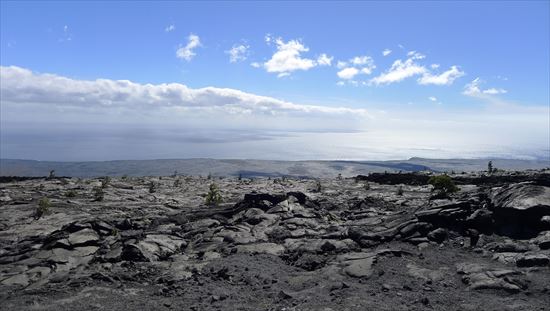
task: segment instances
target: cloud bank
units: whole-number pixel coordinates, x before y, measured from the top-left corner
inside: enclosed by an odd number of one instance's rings
[[[224,113],[241,115],[330,116],[353,116],[368,117],[368,112],[363,109],[355,109],[343,107],[332,107],[313,105],[301,105],[269,97],[247,93],[239,90],[224,88],[209,87],[193,89],[179,83],[159,84],[140,84],[125,80],[98,79],[94,81],[73,79],[57,75],[36,73],[20,67],[12,66],[8,67],[0,67],[0,86],[2,103],[27,104],[50,104],[58,107],[147,109],[166,108],[173,108],[182,111],[219,111]]]

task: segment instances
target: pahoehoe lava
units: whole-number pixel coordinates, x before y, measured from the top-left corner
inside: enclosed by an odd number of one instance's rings
[[[101,179],[55,178],[7,179],[0,183],[0,299],[3,310],[358,310],[549,310],[550,299],[550,170],[501,172],[491,175],[472,173],[450,175],[461,190],[446,197],[434,195],[428,173],[373,174],[352,178],[312,179],[262,177],[258,178],[172,176],[168,177],[116,177],[106,182]],[[205,205],[205,198],[212,183],[216,184],[224,200],[216,206]],[[48,197],[49,207],[36,217],[39,201]],[[100,188],[103,194],[100,200],[93,192]]]

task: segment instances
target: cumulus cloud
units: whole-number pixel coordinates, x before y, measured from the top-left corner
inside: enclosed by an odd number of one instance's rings
[[[357,69],[353,67],[347,67],[337,72],[337,74],[339,78],[349,80],[354,78],[360,71]]]
[[[318,65],[323,66],[331,66],[331,65],[333,58],[334,57],[330,57],[326,54],[324,53],[320,55],[317,60]]]
[[[370,81],[371,84],[380,85],[389,84],[401,81],[407,78],[417,75],[423,74],[427,72],[427,70],[425,67],[418,64],[414,61],[413,54],[412,57],[404,61],[400,60],[396,60],[392,65],[387,71],[372,79]]]
[[[464,76],[465,73],[456,66],[451,66],[450,69],[438,75],[435,75],[429,72],[425,72],[422,76],[418,81],[419,84],[426,85],[430,84],[437,85],[450,85],[458,78]]]
[[[196,54],[194,51],[197,47],[201,46],[201,44],[199,36],[192,34],[191,33],[188,37],[188,43],[184,46],[177,49],[176,54],[177,57],[183,59],[187,61],[191,61]]]
[[[171,24],[165,28],[165,32],[170,32],[175,30],[176,28],[174,24]]]
[[[392,50],[388,49],[386,49],[382,51],[383,56],[387,56],[392,53]]]
[[[347,61],[337,61],[337,68],[340,69],[337,73],[337,76],[341,79],[348,80],[349,83],[355,85],[364,84],[361,82],[352,80],[359,74],[370,75],[376,67],[373,59],[369,56],[357,56],[352,58]]]
[[[268,35],[266,38],[266,43],[275,42],[276,46],[276,51],[268,61],[263,64],[263,65],[267,72],[272,73],[277,73],[279,77],[288,76],[292,72],[298,70],[306,71],[316,66],[317,64],[315,60],[302,57],[301,53],[309,51],[309,48],[304,45],[298,40],[290,40],[286,42],[281,38],[275,38],[275,39]]]
[[[234,63],[246,60],[248,56],[249,50],[249,46],[245,44],[238,44],[240,45],[235,44],[230,50],[225,51],[225,53],[229,55],[229,62]]]
[[[483,97],[486,95],[494,95],[503,94],[507,93],[507,90],[499,88],[500,89],[494,88],[482,89],[480,86],[486,82],[482,80],[478,77],[469,83],[465,85],[463,93],[465,95],[475,97]]]
[[[435,102],[436,100],[437,102],[437,98],[433,96],[430,96],[428,99],[431,101]]]
[[[159,84],[140,84],[125,80],[98,79],[93,81],[87,80],[78,80],[52,74],[39,74],[23,68],[13,66],[7,67],[1,66],[0,71],[0,87],[2,104],[33,105],[52,105],[58,107],[73,107],[87,109],[98,109],[123,108],[141,111],[170,108],[183,112],[191,113],[199,111],[204,113],[217,112],[236,115],[293,116],[368,116],[366,110],[341,107],[332,107],[313,105],[301,105],[269,97],[252,94],[233,89],[210,87],[193,89],[179,83]]]

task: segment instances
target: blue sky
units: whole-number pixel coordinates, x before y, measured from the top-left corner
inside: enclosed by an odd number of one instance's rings
[[[3,143],[1,157],[33,158],[59,160],[117,159],[138,156],[143,158],[196,156],[301,159],[326,158],[400,158],[412,156],[447,157],[514,157],[549,158],[550,6],[548,1],[427,2],[327,2],[2,2],[1,6],[2,126]],[[80,154],[73,149],[82,142],[80,131],[93,138],[105,129],[120,141],[137,139],[132,148],[106,146],[107,138],[81,147],[102,152]],[[33,145],[53,138],[53,127],[58,129],[54,136],[73,143],[44,144],[41,154],[32,153]],[[273,153],[293,145],[304,147],[301,152]],[[186,87],[167,90],[158,85],[175,83]],[[150,145],[163,152],[142,151],[139,147]],[[136,85],[118,85],[115,80],[128,80]],[[61,79],[52,85],[49,74]],[[142,95],[138,100],[128,95],[136,92]],[[220,140],[205,139],[213,135],[222,136]],[[94,83],[103,78],[108,84]],[[203,89],[200,96],[192,92]],[[61,155],[54,150],[67,150]]]

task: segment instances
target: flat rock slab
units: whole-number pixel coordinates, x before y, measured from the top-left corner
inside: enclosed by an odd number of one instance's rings
[[[69,235],[67,239],[70,244],[74,246],[77,245],[88,244],[93,242],[97,242],[99,240],[99,236],[93,229],[89,229],[87,228],[70,234]]]
[[[352,277],[359,278],[368,278],[372,276],[373,272],[373,266],[376,260],[376,257],[366,257],[368,258],[356,259],[347,261],[343,270],[344,273]]]
[[[255,243],[257,244],[239,245],[236,247],[238,253],[261,254],[269,254],[278,256],[282,255],[285,251],[285,247],[279,244],[273,243]]]

